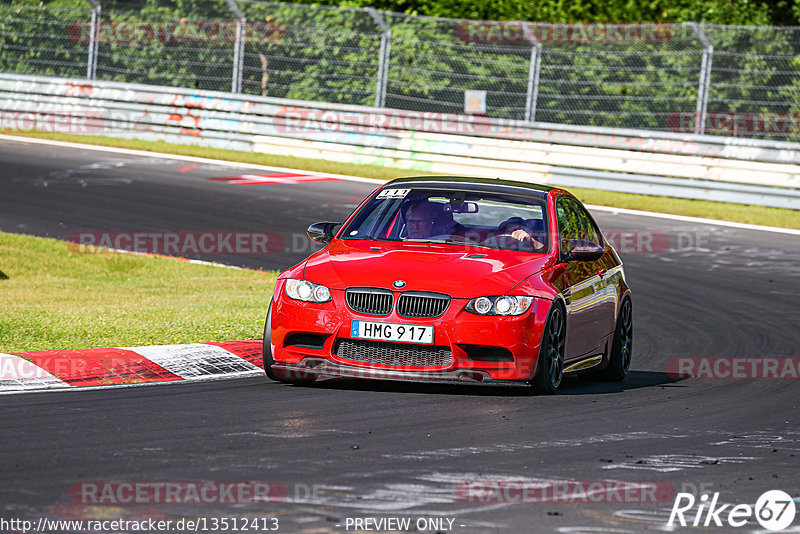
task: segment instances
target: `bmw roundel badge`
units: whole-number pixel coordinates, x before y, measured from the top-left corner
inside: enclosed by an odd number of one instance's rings
[[[393,282],[393,287],[400,289],[404,288],[406,286],[406,282],[403,280],[397,280]]]

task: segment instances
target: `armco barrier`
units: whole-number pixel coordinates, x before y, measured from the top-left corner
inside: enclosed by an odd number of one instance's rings
[[[392,167],[427,173],[468,174],[609,190],[800,209],[800,144],[746,139],[531,123],[452,114],[423,113],[296,101],[186,89],[69,79],[0,74],[0,128],[35,129],[153,140]]]

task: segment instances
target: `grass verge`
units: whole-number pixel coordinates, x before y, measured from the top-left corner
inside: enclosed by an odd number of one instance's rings
[[[271,166],[286,167],[312,171],[366,177],[386,180],[416,174],[405,170],[369,165],[348,164],[323,160],[242,152],[168,143],[55,133],[0,130],[1,133],[47,139],[168,153]],[[795,210],[663,197],[575,188],[568,188],[584,202],[590,204],[675,214],[762,225],[800,229],[800,218]]]
[[[0,232],[0,302],[3,312],[0,316],[0,352],[21,352],[35,350],[66,349],[202,342],[261,338],[267,304],[274,288],[277,273],[236,270],[184,262],[172,258],[145,256],[109,252],[91,254],[74,252],[67,243],[56,240]]]

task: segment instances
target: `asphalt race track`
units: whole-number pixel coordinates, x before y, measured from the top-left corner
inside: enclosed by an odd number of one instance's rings
[[[753,504],[764,491],[778,489],[800,498],[800,379],[678,379],[667,373],[669,360],[681,357],[767,358],[800,356],[800,240],[799,236],[597,211],[596,216],[607,235],[620,247],[634,299],[635,337],[632,372],[621,385],[570,379],[556,396],[528,396],[516,389],[329,381],[314,387],[288,386],[255,378],[192,384],[0,395],[0,516],[6,518],[279,518],[279,532],[354,532],[354,518],[410,518],[418,531],[467,533],[702,531],[766,532],[753,517],[743,528],[667,528],[675,493],[719,494],[719,503]],[[205,178],[245,175],[243,168],[0,140],[0,230],[66,239],[77,232],[268,232],[280,234],[285,248],[270,255],[214,254],[202,258],[259,269],[284,269],[312,251],[303,231],[316,220],[342,220],[375,184],[346,181],[244,186]],[[91,504],[69,493],[75,484],[90,482],[269,482],[286,490],[281,502],[253,504]],[[597,502],[529,502],[518,493],[498,499],[462,491],[474,482],[491,489],[503,483],[539,480],[655,482],[671,489],[670,497],[655,503],[608,496]],[[362,522],[363,531],[388,531]],[[800,532],[799,516],[790,531]],[[252,295],[266,304],[269,295]]]

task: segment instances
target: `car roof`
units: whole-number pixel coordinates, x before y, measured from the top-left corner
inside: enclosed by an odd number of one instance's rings
[[[418,176],[399,178],[388,182],[384,187],[400,185],[410,187],[440,187],[444,189],[470,189],[476,191],[484,191],[501,192],[513,194],[527,193],[540,198],[545,198],[549,192],[557,188],[540,184],[494,178],[447,176]]]

